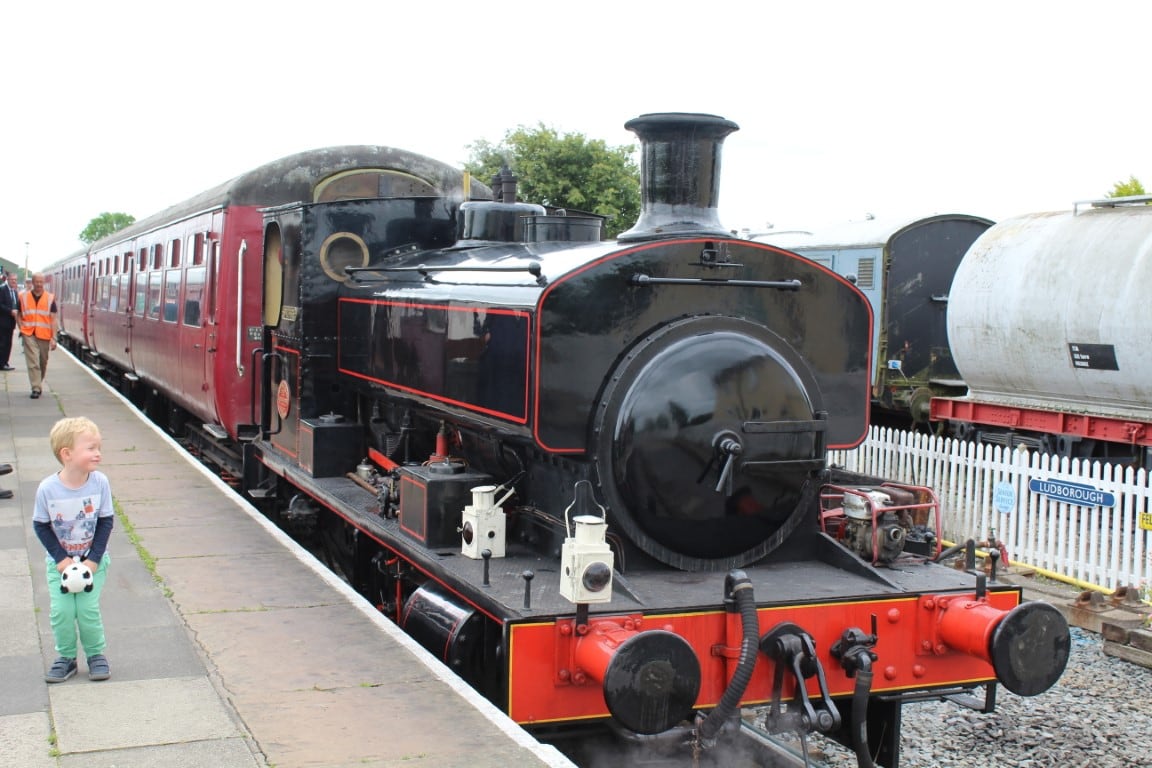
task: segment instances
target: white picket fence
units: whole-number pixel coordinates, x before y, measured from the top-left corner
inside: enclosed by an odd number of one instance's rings
[[[1006,546],[1010,561],[1036,567],[1070,579],[1110,590],[1126,584],[1146,590],[1152,583],[1152,529],[1152,513],[1152,496],[1148,471],[1086,461],[1061,459],[1020,449],[1012,450],[922,434],[873,427],[867,440],[855,450],[830,452],[829,461],[848,470],[933,488],[940,498],[944,539],[957,542],[995,538]]]

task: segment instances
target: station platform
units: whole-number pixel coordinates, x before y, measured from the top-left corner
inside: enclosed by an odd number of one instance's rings
[[[15,497],[0,500],[0,764],[25,768],[133,768],[368,767],[505,768],[509,766],[575,767],[554,748],[538,742],[439,663],[166,436],[61,348],[52,354],[41,399],[31,399],[24,363],[17,347],[10,362],[17,370],[0,374],[0,462],[15,466],[0,482]],[[81,652],[79,673],[68,681],[49,685],[42,677],[56,655],[49,622],[43,551],[30,522],[38,482],[59,468],[47,441],[50,428],[59,417],[84,415],[95,420],[103,436],[102,470],[109,476],[118,513],[109,549],[111,560],[102,603],[112,675],[108,681],[90,682]]]

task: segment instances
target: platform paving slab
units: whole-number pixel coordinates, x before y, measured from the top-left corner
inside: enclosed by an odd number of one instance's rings
[[[491,745],[477,743],[476,734],[485,730],[470,725],[480,724],[478,713],[460,708],[458,700],[443,693],[444,688],[430,686],[428,696],[415,696],[399,702],[382,686],[326,691],[279,692],[250,699],[248,691],[236,701],[237,708],[245,712],[247,725],[255,732],[270,766],[402,765],[408,768],[423,765],[436,768],[509,768],[540,763],[528,751],[511,745],[504,755],[492,755]],[[402,710],[404,723],[421,722],[420,713],[426,713],[426,722],[440,722],[447,707],[459,712],[457,726],[451,730],[397,727],[387,713]],[[311,729],[301,734],[299,727],[301,713],[306,713]],[[350,704],[355,711],[374,714],[349,719]],[[293,712],[292,720],[281,717],[280,712]]]
[[[237,519],[229,523],[229,536],[222,542],[219,534],[208,525],[176,525],[144,527],[136,529],[143,547],[156,559],[206,556],[225,557],[235,555],[249,556],[269,554],[285,557],[284,546],[273,539],[259,526],[238,510],[234,510]]]
[[[277,579],[268,579],[272,565],[284,561],[284,555],[262,554],[243,558],[192,557],[163,560],[159,563],[175,604],[186,618],[191,614],[215,612],[260,611],[278,608],[304,607],[345,602],[328,590],[314,572],[299,564],[287,570],[276,569]]]
[[[59,768],[255,768],[266,765],[262,760],[253,755],[247,742],[238,738],[230,738],[121,749],[107,750],[96,754],[82,753],[62,756],[58,763],[52,763]]]
[[[34,653],[17,655],[5,655],[0,658],[0,689],[0,720],[4,717],[40,712],[47,709],[49,702],[48,694],[43,679],[45,668],[38,647]],[[4,762],[4,752],[0,748],[0,766],[16,768],[20,764]]]
[[[16,550],[23,551],[24,541],[24,533],[22,525],[15,521],[9,525],[0,519],[0,553],[6,550]],[[7,565],[1,553],[0,556],[0,575],[4,575]]]
[[[0,526],[5,528],[22,529],[25,513],[21,504],[21,494],[17,492],[13,499],[0,500]],[[4,483],[0,480],[0,488],[5,488],[16,491],[12,482]],[[9,475],[4,477],[5,481],[13,476]]]
[[[52,686],[49,690],[59,749],[62,753],[86,752],[217,739],[239,738],[243,735],[208,680],[203,677],[155,679],[117,682],[112,680],[94,683],[86,679],[86,669],[81,663],[81,672],[69,681]],[[114,709],[105,705],[112,697],[116,702]]]
[[[261,693],[322,690],[328,691],[432,680],[434,675],[423,665],[414,664],[408,653],[382,653],[382,649],[391,647],[347,606],[334,605],[295,609],[189,615],[189,625],[223,677],[238,689],[250,689]],[[274,637],[283,639],[277,647],[265,650],[251,640],[261,637]],[[464,710],[457,698],[453,705]],[[339,663],[333,663],[338,648]]]
[[[48,713],[44,711],[0,716],[0,755],[4,765],[14,768],[58,768],[57,759],[52,755],[51,726]]]

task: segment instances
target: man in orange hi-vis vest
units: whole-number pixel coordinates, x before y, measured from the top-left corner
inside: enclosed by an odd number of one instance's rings
[[[45,290],[45,276],[41,273],[35,273],[32,278],[32,287],[19,295],[20,332],[31,386],[31,398],[36,399],[41,396],[43,380],[46,372],[50,351],[56,348],[56,333],[58,329],[58,312],[54,296]]]

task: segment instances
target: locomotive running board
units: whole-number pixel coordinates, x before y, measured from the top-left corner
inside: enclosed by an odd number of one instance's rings
[[[879,570],[872,567],[826,533],[820,532],[816,539],[817,552],[815,556],[819,561],[845,571],[880,583],[899,591],[901,587],[883,576]]]

